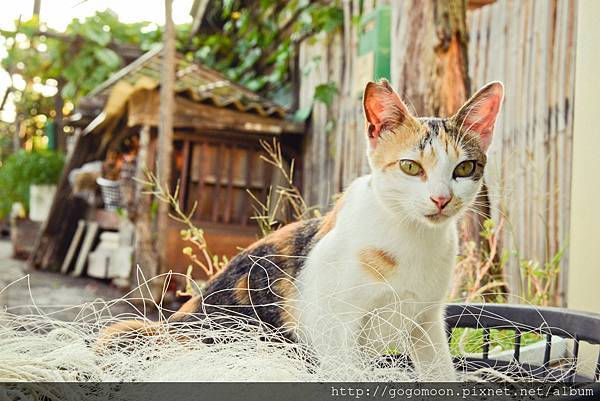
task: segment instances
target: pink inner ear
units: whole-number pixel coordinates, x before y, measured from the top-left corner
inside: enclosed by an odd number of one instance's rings
[[[381,83],[369,83],[365,89],[364,104],[365,115],[368,123],[368,134],[370,142],[373,147],[376,145],[377,139],[380,135],[382,130],[395,124],[401,124],[404,118],[405,108],[399,98],[386,81]]]
[[[490,144],[496,119],[502,98],[502,92],[494,91],[488,94],[485,98],[477,101],[472,109],[467,111],[467,114],[464,119],[462,126],[464,129],[477,132],[480,136],[484,149],[486,149]]]
[[[368,123],[368,133],[371,143],[374,145],[381,132],[383,126],[382,117],[384,111],[384,107],[382,103],[375,97],[378,95],[373,95],[373,97],[368,97],[365,101],[365,110]]]
[[[371,123],[367,123],[368,125],[368,129],[367,127],[369,141],[372,147],[376,147],[377,138],[379,137],[381,130],[381,125],[375,125]]]

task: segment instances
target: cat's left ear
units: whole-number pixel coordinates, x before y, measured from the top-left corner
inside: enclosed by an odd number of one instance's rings
[[[366,86],[363,97],[363,106],[367,124],[367,133],[371,147],[375,148],[382,133],[387,130],[391,130],[395,128],[406,124],[412,117],[408,109],[386,79],[382,79],[378,82],[369,82]]]
[[[490,145],[497,116],[500,110],[504,94],[504,88],[502,83],[498,81],[494,81],[487,84],[468,100],[452,118],[460,129],[477,133],[481,139],[481,144],[484,151],[486,151]]]

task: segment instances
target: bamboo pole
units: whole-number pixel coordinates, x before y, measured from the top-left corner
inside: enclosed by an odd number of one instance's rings
[[[146,180],[146,170],[152,164],[154,157],[151,145],[151,130],[149,125],[143,125],[140,130],[139,150],[137,159],[136,178],[138,179],[135,197],[135,209],[130,211],[130,216],[135,220],[135,263],[139,268],[145,279],[149,279],[157,274],[157,260],[152,237],[153,227],[151,208],[152,198],[149,194],[143,194],[144,187],[141,181]],[[137,270],[134,270],[131,284],[134,288],[138,285],[137,280]]]
[[[172,17],[172,6],[173,0],[165,0],[165,26],[163,40],[163,58],[161,74],[160,101],[159,111],[160,119],[158,130],[158,155],[157,176],[165,188],[170,188],[171,175],[171,163],[173,151],[173,127],[174,105],[175,67],[175,35]],[[168,241],[167,231],[169,222],[169,204],[161,202],[158,209],[158,230],[157,247],[159,259],[158,271],[156,273],[168,271],[167,249]]]

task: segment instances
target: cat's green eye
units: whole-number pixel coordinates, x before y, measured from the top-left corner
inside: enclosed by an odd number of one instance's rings
[[[399,161],[399,165],[401,170],[406,174],[411,176],[415,176],[420,175],[423,171],[423,169],[416,161],[404,159]]]
[[[457,165],[455,169],[453,174],[455,178],[458,177],[467,177],[471,176],[474,172],[476,167],[475,162],[471,160],[466,160],[468,161],[464,161]]]

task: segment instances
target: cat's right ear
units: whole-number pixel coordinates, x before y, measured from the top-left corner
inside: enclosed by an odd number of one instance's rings
[[[386,79],[382,79],[378,82],[369,82],[365,89],[363,97],[363,105],[365,116],[367,123],[367,133],[370,144],[373,148],[377,145],[377,140],[383,131],[403,125],[408,118],[412,118],[407,107],[393,89]]]

